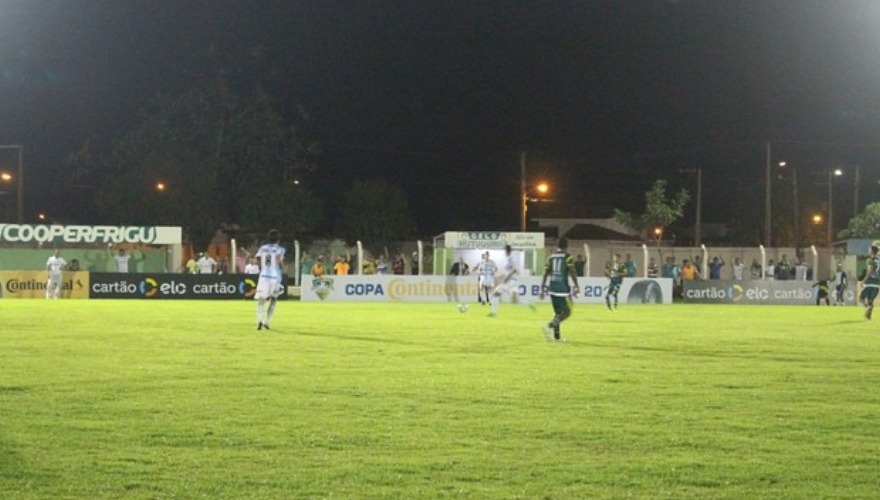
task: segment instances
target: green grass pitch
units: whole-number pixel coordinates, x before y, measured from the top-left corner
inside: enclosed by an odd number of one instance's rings
[[[256,332],[253,302],[195,301],[5,301],[0,301],[0,498],[421,498],[877,498],[880,485],[880,323],[864,321],[859,308],[791,306],[622,306],[615,313],[598,306],[578,306],[562,330],[569,343],[546,343],[539,327],[552,316],[547,301],[536,312],[504,303],[496,319],[475,303],[462,315],[453,304],[280,303],[271,332]]]

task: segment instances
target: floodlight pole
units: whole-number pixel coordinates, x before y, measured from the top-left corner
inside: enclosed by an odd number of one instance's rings
[[[5,149],[18,149],[17,170],[17,223],[20,224],[23,222],[24,179],[23,170],[23,145],[0,145],[0,150]]]
[[[527,224],[527,203],[528,201],[526,189],[526,153],[522,151],[520,159],[521,174],[520,191],[520,232],[526,232]]]

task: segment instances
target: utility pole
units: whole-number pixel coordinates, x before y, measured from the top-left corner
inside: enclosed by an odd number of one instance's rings
[[[764,240],[764,247],[772,247],[771,222],[771,202],[772,184],[771,147],[771,142],[767,140],[766,147],[765,186],[765,217]]]
[[[521,232],[526,232],[527,226],[527,206],[526,175],[526,153],[522,151],[520,158],[521,173],[520,192],[520,214],[521,212],[520,229]]]

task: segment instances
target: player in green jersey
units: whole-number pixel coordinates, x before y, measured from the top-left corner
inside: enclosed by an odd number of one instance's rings
[[[865,310],[864,315],[867,320],[871,319],[875,299],[880,291],[880,254],[880,240],[873,242],[870,248],[869,254],[866,259],[865,278],[863,284],[863,288],[859,298]]]
[[[550,295],[555,314],[552,320],[544,329],[545,336],[550,340],[563,341],[560,331],[560,324],[571,315],[571,296],[577,297],[579,290],[573,258],[567,251],[568,242],[566,238],[559,238],[556,250],[548,257],[541,285],[540,300],[544,299],[546,292]],[[569,278],[570,276],[573,287],[569,287]],[[549,277],[549,288],[547,285]]]
[[[613,259],[606,269],[606,275],[610,280],[605,299],[608,310],[612,310],[612,296],[613,298],[613,309],[617,309],[618,303],[618,295],[624,276],[628,274],[625,263],[620,261],[620,254],[614,253],[612,259]]]

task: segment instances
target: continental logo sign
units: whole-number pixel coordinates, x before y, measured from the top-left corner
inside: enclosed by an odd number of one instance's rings
[[[2,290],[3,299],[28,298],[45,298],[48,276],[46,271],[0,271],[0,283]],[[60,299],[83,299],[88,298],[89,272],[64,272],[62,276]]]
[[[89,292],[89,298],[142,299],[250,299],[254,297],[258,277],[250,275],[146,274],[91,273]],[[286,298],[286,287],[282,286],[282,298]]]

